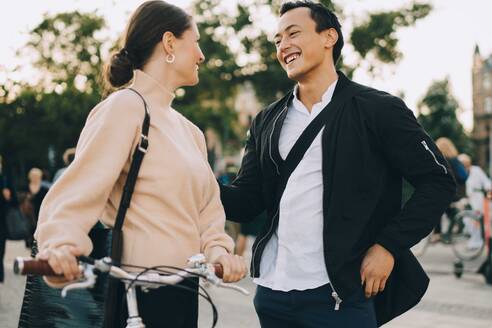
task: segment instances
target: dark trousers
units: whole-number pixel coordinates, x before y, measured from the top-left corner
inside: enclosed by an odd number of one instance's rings
[[[2,233],[0,231],[0,282],[3,282],[4,280],[4,259],[5,251],[6,239]]]
[[[374,300],[365,298],[362,288],[349,297],[343,300],[338,311],[335,311],[335,302],[331,295],[332,291],[328,284],[317,288],[303,291],[291,291],[287,292],[277,291],[260,286],[258,286],[254,300],[255,307],[262,328],[376,328],[377,326],[373,301]]]
[[[447,218],[450,224],[446,232],[448,235],[451,233],[451,227],[452,229],[451,222],[453,221],[454,217],[458,212],[458,211],[459,210],[454,207],[448,207],[445,211]],[[434,229],[434,233],[437,234],[441,234],[442,232],[442,217],[441,217],[438,222],[438,223]]]
[[[143,292],[138,287],[137,292],[138,308],[139,314],[147,328],[197,328],[198,315],[198,311],[197,278],[192,281],[186,281],[178,285],[193,289],[192,291],[184,290],[178,287],[172,286],[166,286],[155,289],[151,289],[147,292]],[[121,327],[125,327],[128,316],[126,298],[125,298],[123,311],[124,317],[122,318]]]

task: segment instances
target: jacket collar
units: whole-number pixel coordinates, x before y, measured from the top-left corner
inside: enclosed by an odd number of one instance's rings
[[[289,105],[293,101],[296,88],[294,88],[287,93],[283,100],[279,101],[278,107],[280,107],[276,114],[273,118],[273,123],[269,147],[270,147],[269,151],[276,167],[279,167],[284,161],[281,156],[279,150],[279,143],[280,133],[284,122],[287,115]],[[335,88],[332,99],[338,95],[340,91],[353,82],[345,76],[342,72],[337,70],[338,77],[338,81]]]

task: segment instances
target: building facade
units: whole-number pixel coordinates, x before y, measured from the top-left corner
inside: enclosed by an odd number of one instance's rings
[[[475,162],[482,167],[487,169],[489,174],[492,173],[491,166],[492,162],[491,159],[492,137],[491,139],[492,131],[492,54],[487,57],[482,57],[477,45],[473,57],[472,77],[473,99],[473,127],[472,136],[475,146]]]

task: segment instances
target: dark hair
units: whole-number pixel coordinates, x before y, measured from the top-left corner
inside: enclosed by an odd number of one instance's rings
[[[316,32],[318,33],[327,29],[334,28],[338,35],[338,39],[334,47],[333,51],[333,55],[334,65],[339,60],[344,43],[343,36],[341,30],[341,26],[336,15],[330,10],[322,4],[317,3],[307,0],[301,1],[290,1],[283,4],[280,9],[280,16],[291,10],[298,8],[310,8],[310,15],[316,24]]]
[[[104,77],[107,87],[117,88],[126,84],[133,78],[133,69],[141,69],[150,57],[155,47],[161,40],[164,33],[168,31],[171,32],[178,38],[191,26],[191,17],[185,11],[178,7],[163,1],[157,0],[153,0],[144,3],[138,7],[131,17],[124,36],[122,49],[112,55],[104,70]]]

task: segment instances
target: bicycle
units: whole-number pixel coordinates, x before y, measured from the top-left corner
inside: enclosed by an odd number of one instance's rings
[[[484,220],[483,214],[479,211],[471,210],[467,202],[466,198],[452,205],[457,212],[450,218],[447,230],[441,237],[441,241],[445,244],[451,245],[452,250],[456,257],[464,261],[470,261],[479,257],[482,253],[484,249],[484,240],[485,235]],[[411,249],[414,255],[418,257],[423,255],[431,243],[432,233],[431,233],[414,246]]]
[[[167,266],[159,266],[147,268],[129,265],[123,265],[119,266],[113,265],[111,259],[108,257],[96,260],[89,257],[82,256],[78,257],[79,265],[83,276],[78,280],[65,286],[61,292],[62,298],[66,297],[68,292],[72,290],[91,288],[95,286],[98,275],[103,273],[107,273],[113,278],[123,281],[125,285],[128,315],[126,328],[146,328],[138,312],[136,287],[139,286],[144,290],[158,288],[162,286],[176,285],[185,279],[194,278],[202,278],[208,283],[220,288],[232,289],[245,295],[249,295],[248,291],[241,287],[236,285],[224,283],[221,279],[224,270],[220,264],[211,264],[207,263],[203,254],[196,254],[188,259],[188,263],[186,268],[179,268]],[[30,274],[48,276],[57,276],[47,262],[48,261],[29,258],[16,258],[14,264],[14,273],[18,275],[25,275]],[[213,313],[213,321],[212,328],[215,327],[218,320],[218,314],[216,308],[208,294],[202,286],[199,286],[203,294],[199,291],[199,295],[205,298],[211,305]],[[144,270],[138,273],[125,271],[120,267],[128,267],[142,269]],[[174,270],[177,272],[172,272],[168,270]]]
[[[461,278],[465,270],[463,262],[468,259],[475,259],[482,255],[484,248],[487,247],[487,253],[484,261],[476,273],[482,274],[484,277],[487,284],[492,284],[492,245],[490,213],[490,201],[492,198],[492,194],[491,190],[479,189],[474,190],[484,194],[483,203],[483,214],[475,210],[475,217],[464,216],[465,220],[467,217],[470,221],[464,224],[468,226],[469,232],[463,231],[463,240],[466,241],[466,250],[476,250],[471,256],[466,257],[460,252],[455,253],[459,259],[453,264],[454,268],[454,274],[457,278]],[[454,241],[457,245],[459,244],[458,239]]]

